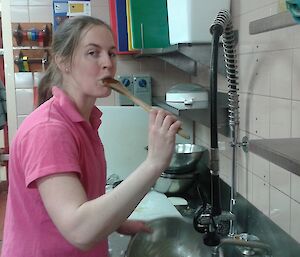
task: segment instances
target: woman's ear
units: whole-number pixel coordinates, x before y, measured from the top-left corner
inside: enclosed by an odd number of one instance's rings
[[[70,64],[64,60],[63,59],[62,57],[56,55],[54,58],[55,58],[55,62],[62,73],[69,73],[70,71]]]

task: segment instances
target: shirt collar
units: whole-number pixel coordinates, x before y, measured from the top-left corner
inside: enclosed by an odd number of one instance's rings
[[[52,89],[52,93],[55,101],[59,104],[61,108],[68,117],[74,122],[86,122],[79,112],[78,111],[74,103],[69,97],[62,89],[55,86],[53,86]],[[91,125],[94,129],[98,129],[101,123],[101,119],[102,113],[96,106],[93,106],[90,117],[90,121]]]

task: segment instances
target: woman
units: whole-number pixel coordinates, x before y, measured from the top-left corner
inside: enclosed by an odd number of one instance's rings
[[[52,62],[48,69],[40,89],[41,100],[47,100],[25,119],[14,138],[10,151],[9,187],[5,225],[2,257],[62,257],[71,256],[108,257],[107,236],[114,231],[126,234],[133,234],[141,231],[150,232],[143,222],[126,220],[160,175],[168,166],[173,152],[176,133],[181,123],[173,116],[162,110],[151,110],[149,118],[149,148],[146,160],[117,187],[105,195],[106,167],[103,146],[98,135],[101,113],[95,106],[96,98],[109,96],[112,90],[102,81],[107,78],[113,78],[116,71],[116,52],[110,28],[100,20],[87,16],[80,16],[65,21],[56,31],[52,46]]]

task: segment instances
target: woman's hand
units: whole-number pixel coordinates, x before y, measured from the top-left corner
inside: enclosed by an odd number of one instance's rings
[[[125,235],[135,235],[135,234],[140,232],[151,233],[152,231],[152,229],[148,226],[146,225],[144,221],[130,220],[126,220],[117,230],[118,233]]]
[[[150,113],[149,124],[148,153],[147,160],[151,165],[155,165],[158,171],[162,171],[161,172],[167,168],[171,160],[172,155],[174,151],[175,142],[176,134],[181,125],[181,122],[177,120],[175,116],[164,110],[160,109],[152,109]]]

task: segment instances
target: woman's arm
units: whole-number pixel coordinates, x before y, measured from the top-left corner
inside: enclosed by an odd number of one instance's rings
[[[176,121],[175,117],[161,110],[152,110],[150,113],[149,125],[148,154],[146,160],[119,185],[115,189],[104,195],[94,200],[88,201],[84,189],[75,173],[63,173],[59,175],[53,175],[42,178],[37,181],[38,188],[45,206],[51,218],[58,229],[67,240],[75,246],[83,250],[89,249],[107,236],[121,226],[121,225],[132,212],[160,175],[167,167],[171,159],[174,148],[176,133],[180,126],[180,122]]]

